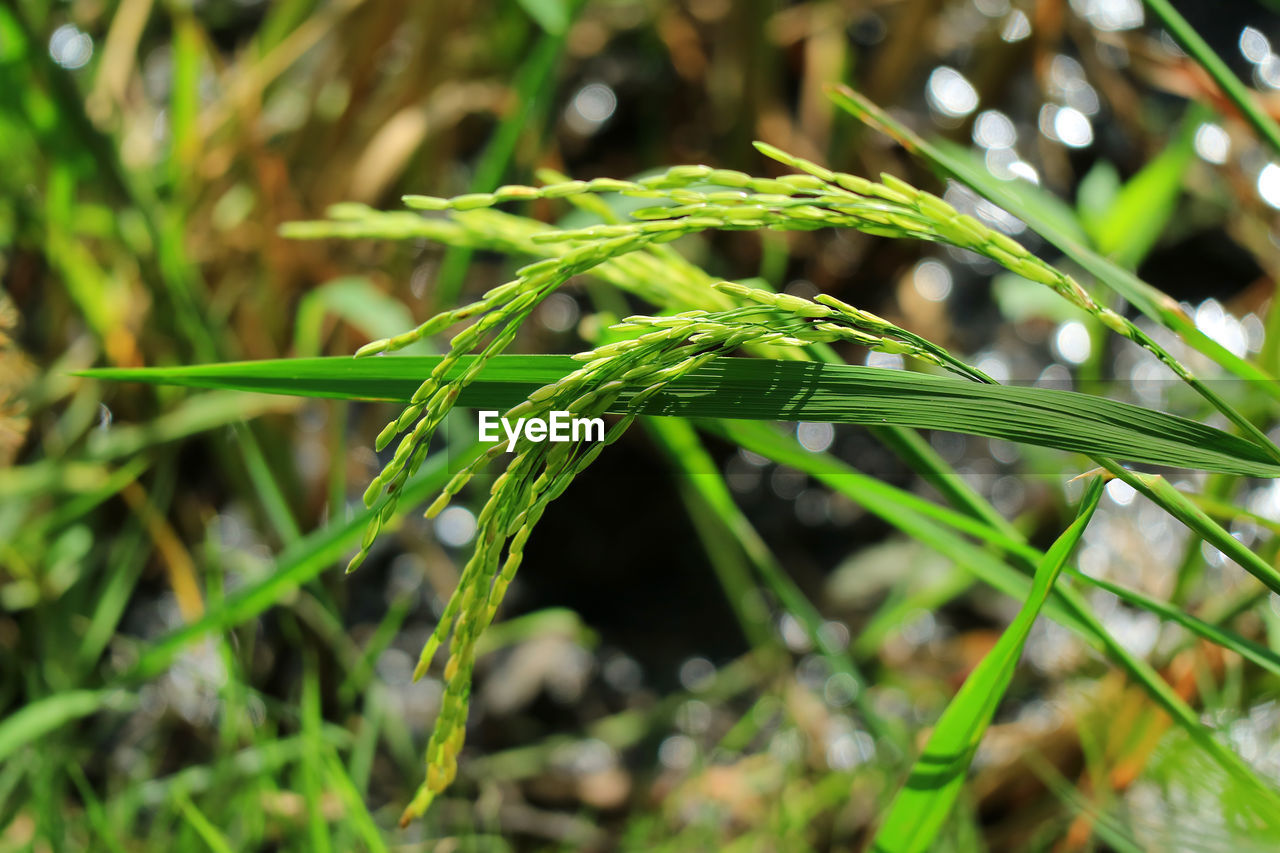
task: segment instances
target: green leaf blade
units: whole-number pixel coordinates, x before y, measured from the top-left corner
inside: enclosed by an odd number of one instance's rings
[[[1032,387],[987,385],[944,377],[880,368],[747,358],[720,358],[674,382],[640,407],[643,414],[778,421],[809,421],[946,430],[1134,462],[1262,477],[1280,477],[1280,467],[1256,444],[1182,417],[1082,393]],[[438,357],[384,357],[365,359],[330,358],[290,359],[180,367],[94,370],[84,374],[96,378],[351,399],[406,401],[439,361]],[[501,409],[516,405],[535,389],[554,382],[582,365],[567,356],[501,356],[493,359],[457,400],[462,407]],[[639,388],[631,388],[619,396],[616,411],[625,411]],[[462,358],[449,376],[461,375],[473,361]]]
[[[1031,590],[1017,616],[983,660],[975,668],[939,719],[926,747],[912,769],[906,783],[895,798],[873,844],[873,850],[889,853],[923,853],[931,848],[964,784],[966,772],[1001,699],[1007,690],[1032,627],[1066,561],[1080,539],[1099,502],[1103,489],[1103,479],[1091,478],[1076,518],[1045,555],[1036,572]]]
[[[1180,335],[1190,345],[1242,379],[1264,380],[1258,387],[1273,398],[1280,399],[1280,384],[1258,365],[1236,355],[1202,332],[1171,297],[1084,245],[1079,238],[1078,229],[1064,230],[1060,217],[1047,215],[1047,207],[1027,203],[1025,197],[1032,191],[1025,187],[1012,187],[965,158],[953,156],[951,151],[923,139],[863,96],[846,86],[835,86],[828,92],[834,103],[850,114],[892,138],[913,154],[921,157],[945,174],[955,178],[1020,219],[1102,283],[1125,299],[1145,315]]]

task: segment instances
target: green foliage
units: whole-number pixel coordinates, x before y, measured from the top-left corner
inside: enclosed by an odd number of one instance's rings
[[[1280,467],[1256,445],[1198,422],[1114,400],[1070,391],[989,384],[890,369],[763,359],[723,359],[702,363],[662,379],[662,387],[652,391],[648,372],[626,375],[653,352],[647,344],[687,343],[679,360],[716,355],[743,345],[808,344],[831,337],[824,325],[801,322],[793,329],[784,314],[746,308],[715,315],[697,311],[671,317],[632,317],[615,329],[658,329],[585,354],[594,362],[617,358],[623,363],[594,366],[588,376],[602,384],[623,376],[606,411],[704,418],[811,421],[948,430],[1086,454],[1101,454],[1148,464],[1268,477],[1278,474]],[[96,378],[323,397],[411,402],[421,376],[436,373],[446,356],[351,360],[339,358],[299,359],[162,368],[100,369],[84,372]],[[457,394],[454,406],[513,409],[515,417],[534,415],[573,401],[563,393],[540,400],[537,407],[514,408],[531,395],[577,379],[583,361],[563,356],[495,356],[473,373],[478,357],[466,355],[447,367],[443,382],[452,383],[469,376],[471,383]],[[822,311],[826,307],[812,302],[805,310]],[[865,341],[877,349],[888,342]]]
[[[575,164],[574,149],[544,151],[562,82],[601,71],[580,61],[570,75],[561,62],[615,29],[669,47],[671,64],[682,78],[704,60],[696,32],[720,4],[662,7],[650,34],[630,17],[645,5],[524,0],[425,56],[404,33],[439,33],[471,10],[433,3],[404,11],[404,20],[358,2],[272,4],[257,24],[211,8],[122,4],[0,7],[0,272],[35,307],[33,334],[15,333],[9,306],[0,298],[0,465],[34,433],[21,464],[0,470],[0,645],[22,649],[2,682],[0,847],[382,849],[402,843],[510,850],[498,834],[505,790],[551,766],[575,738],[530,739],[502,752],[464,751],[473,675],[495,649],[518,650],[553,636],[586,647],[597,641],[576,614],[542,610],[491,627],[527,552],[555,553],[535,532],[550,503],[638,419],[669,461],[677,494],[736,618],[750,653],[681,691],[572,724],[585,744],[645,750],[699,704],[739,715],[685,774],[667,774],[628,801],[625,828],[602,830],[612,814],[516,815],[524,826],[555,823],[554,842],[602,848],[619,836],[638,848],[761,850],[820,834],[856,838],[879,825],[878,850],[975,849],[986,830],[965,795],[970,763],[1002,702],[1015,703],[1018,660],[1035,624],[1063,625],[1097,654],[1079,668],[1077,685],[1105,691],[1124,680],[1140,723],[1080,721],[1073,733],[1087,766],[1078,782],[1033,755],[1025,762],[1062,802],[1025,837],[1045,844],[1066,819],[1116,849],[1212,842],[1207,825],[1241,849],[1275,839],[1279,797],[1231,714],[1275,689],[1276,522],[1240,505],[1244,478],[1274,478],[1280,454],[1264,430],[1275,417],[1274,327],[1262,357],[1236,356],[1195,326],[1181,306],[1133,273],[1198,184],[1192,139],[1205,107],[1187,109],[1181,127],[1127,183],[1104,161],[1084,179],[1076,208],[1024,181],[996,180],[978,155],[951,142],[923,139],[849,88],[824,105],[817,78],[836,79],[852,67],[871,92],[876,53],[849,49],[835,3],[723,13],[768,35],[736,36],[743,124],[837,164],[848,154],[849,128],[831,119],[839,108],[1029,224],[1066,258],[1058,260],[962,214],[940,197],[888,175],[876,181],[827,168],[764,143],[757,150],[793,174],[679,166],[632,179],[575,180],[535,167]],[[1005,269],[996,301],[1013,315],[1082,320],[1095,333],[1094,356],[1138,346],[1183,383],[1165,407],[1181,415],[1085,393],[1005,386],[928,335],[827,295],[774,294],[764,282],[788,281],[789,250],[838,229],[971,251]],[[793,545],[752,524],[715,454],[730,446],[753,464],[768,459],[930,551],[938,575],[891,565],[867,627],[845,647]],[[427,608],[420,590],[396,588],[365,634],[350,631],[322,573],[353,554],[357,566],[416,506],[440,513],[451,500],[476,500],[478,535],[450,596],[452,554],[433,554],[431,580],[445,600],[413,675],[442,667],[441,709],[427,738],[425,778],[401,820],[424,819],[396,837],[393,821],[423,774],[419,732],[380,682],[385,654],[416,607]],[[1173,594],[1161,598],[1069,565],[1108,477],[1191,533]],[[1049,475],[1035,512],[1009,519],[976,491],[915,429],[1017,442]],[[96,754],[105,736],[153,720],[151,695],[193,667],[215,667],[220,717],[191,737],[191,755],[141,749],[135,764]],[[953,698],[953,660],[903,667],[888,651],[922,610],[941,611],[963,598],[992,623],[1017,614]],[[556,410],[610,417],[607,439],[597,444],[549,445],[522,439],[511,454],[436,434],[459,406],[504,409],[509,417]],[[804,691],[770,622],[780,615],[817,654],[794,668],[810,674],[821,666],[873,746],[852,769],[805,761],[821,750]],[[390,272],[334,278],[352,264],[319,240],[446,245],[428,295],[434,317],[404,303],[393,286],[404,258],[368,247]],[[895,485],[776,431],[770,421],[863,425],[919,479]],[[509,355],[545,343],[529,321],[547,298],[582,283],[595,311],[576,331],[588,344],[577,356]],[[1165,0],[1147,4],[1265,140],[1280,148],[1280,130]],[[774,71],[764,42],[804,30],[805,70],[796,133],[783,133],[761,79]],[[348,508],[347,479],[366,476],[346,450],[369,408],[347,401],[387,401],[401,408],[375,441],[386,465]],[[1122,768],[1192,817],[1151,834],[1111,784]],[[725,283],[714,232],[757,232],[760,279]],[[62,19],[93,28],[94,62],[81,72],[57,65],[45,48]],[[168,582],[184,621],[136,636],[132,605],[152,594],[154,568]],[[296,447],[281,433],[295,404],[242,392],[331,398],[326,422]],[[354,202],[328,208],[328,219],[269,228],[341,197],[378,201],[405,173],[407,186],[460,196],[405,196],[408,210],[382,211]],[[478,252],[495,252],[526,264],[506,283],[458,306]],[[1160,646],[1138,654],[1113,622],[1114,599],[1161,625]],[[280,649],[262,647],[263,626],[279,630],[297,656],[280,656],[283,692],[264,689],[251,670]],[[211,531],[214,512],[251,517],[253,546],[225,547]],[[506,88],[443,75],[435,53],[477,55],[473,72]],[[843,364],[866,350],[902,356],[910,372]],[[1250,382],[1251,393],[1225,399],[1202,379],[1224,371]],[[1094,464],[1067,530],[1062,482]],[[141,46],[162,37],[167,69],[158,95]],[[320,479],[296,477],[291,451],[332,457]],[[1189,590],[1205,562],[1240,582]],[[1211,663],[1180,679],[1178,650],[1196,646]],[[626,511],[625,494],[605,494],[598,524]],[[742,798],[730,807],[699,790],[697,779]],[[358,355],[390,358],[315,358],[372,339]],[[510,175],[537,174],[543,186],[499,186]],[[45,372],[30,379],[22,347],[38,355]],[[645,163],[662,162],[651,142],[636,142]],[[143,91],[161,113],[131,113]],[[935,727],[918,757],[914,726]],[[1124,466],[1159,465],[1173,470],[1164,478]],[[475,129],[492,126],[464,166]],[[461,798],[440,801],[457,776]]]
[[[630,222],[521,233],[516,220],[495,220],[501,243],[531,251],[548,244],[570,248],[520,270],[517,278],[471,304],[439,314],[413,330],[368,344],[356,355],[388,353],[464,323],[444,356],[424,361],[399,358],[334,369],[322,360],[109,373],[115,378],[407,400],[408,406],[379,436],[378,449],[404,433],[391,461],[365,492],[366,503],[380,505],[349,568],[359,566],[447,413],[456,405],[506,406],[508,419],[565,410],[579,414],[622,413],[603,444],[548,446],[522,438],[479,516],[478,546],[418,663],[418,676],[427,672],[439,647],[449,646],[444,706],[427,750],[427,779],[401,821],[420,815],[457,775],[477,639],[495,615],[523,555],[524,545],[547,504],[641,413],[768,420],[784,418],[958,430],[1102,456],[1272,476],[1280,453],[1262,433],[1132,322],[1095,302],[1075,280],[940,199],[886,175],[880,184],[829,170],[761,144],[761,152],[802,172],[773,180],[703,167],[678,167],[638,182],[603,179],[557,183],[541,188],[511,186],[452,199],[407,196],[411,208],[456,211],[458,221],[496,203],[613,193],[665,202],[634,211]],[[848,226],[874,234],[937,241],[983,254],[1030,282],[1042,284],[1116,333],[1147,349],[1254,440],[1248,442],[1189,421],[1100,398],[1041,389],[1003,387],[937,345],[867,312],[824,295],[812,301],[731,283],[700,282],[736,306],[653,317],[634,316],[613,327],[614,339],[569,359],[501,356],[535,306],[573,276],[653,250],[659,244],[703,229],[803,229]],[[902,839],[931,839],[945,818],[1030,628],[1101,493],[1096,480],[1080,519],[1042,561],[1030,589],[997,561],[982,573],[1025,602],[1022,614],[959,700],[939,736],[950,757],[948,783],[926,786],[936,808],[924,809],[909,796],[889,819],[885,849],[899,849]],[[837,341],[905,355],[963,376],[967,381],[865,368],[807,365],[799,361],[725,360],[738,349],[805,351]],[[1277,575],[1199,511],[1189,513],[1184,496],[1102,459],[1103,464],[1211,540],[1277,590]],[[1115,644],[1079,600],[1069,598],[1060,617],[1074,623],[1115,655],[1206,746],[1213,743],[1161,681]],[[407,236],[419,227],[410,221],[345,207],[332,227],[314,223],[288,229],[295,236]],[[455,475],[427,512],[434,516],[505,448],[499,443]],[[1096,255],[1087,255],[1136,295],[1150,290]],[[1231,772],[1251,775],[1231,754],[1209,747]],[[926,813],[936,821],[923,835],[903,817]],[[466,244],[473,238],[433,223],[434,235]],[[1161,166],[1143,184],[1175,174]],[[679,295],[668,292],[660,303],[679,307]]]
[[[1088,484],[1075,520],[1053,544],[1036,570],[1033,583],[1016,617],[993,647],[969,675],[936,724],[928,742],[891,806],[872,844],[872,849],[888,851],[929,851],[964,784],[965,775],[982,738],[1008,688],[1033,625],[1073,549],[1077,546],[1102,497],[1104,481],[1094,476]]]
[[[1078,237],[1084,230],[1077,225],[1073,233],[1059,224],[1063,203],[1046,201],[1044,195],[1033,188],[1000,182],[970,160],[955,155],[953,148],[927,142],[854,91],[838,86],[832,95],[839,106],[892,137],[944,174],[955,178],[1020,219],[1095,278],[1096,282],[1112,290],[1150,319],[1176,333],[1189,345],[1242,379],[1258,380],[1257,390],[1280,399],[1280,386],[1266,370],[1232,353],[1199,330],[1178,304],[1170,297],[1081,243]],[[1180,378],[1190,382],[1187,375],[1179,373]],[[1196,389],[1203,394],[1207,391],[1201,386]],[[1248,426],[1237,424],[1249,431]]]

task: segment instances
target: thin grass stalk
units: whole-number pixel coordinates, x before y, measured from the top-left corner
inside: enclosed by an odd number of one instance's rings
[[[1037,567],[1032,586],[1017,615],[993,647],[969,675],[936,724],[928,742],[901,789],[895,797],[873,841],[871,849],[882,853],[922,853],[931,849],[963,785],[969,765],[1013,677],[1015,669],[1033,625],[1097,507],[1103,492],[1104,479],[1097,476],[1090,478],[1074,521],[1058,538]]]
[[[1198,329],[1191,319],[1171,297],[1078,242],[1017,197],[987,172],[970,166],[942,148],[923,139],[859,93],[843,85],[829,88],[829,96],[843,110],[892,138],[945,175],[953,177],[1017,217],[1092,275],[1101,283],[1115,291],[1146,316],[1176,333],[1189,345],[1242,379],[1259,382],[1257,388],[1275,399],[1280,399],[1280,385],[1271,374],[1257,365],[1234,354]]]
[[[847,650],[836,647],[823,630],[823,619],[820,613],[783,569],[776,557],[735,503],[722,476],[691,426],[678,419],[645,418],[645,424],[649,433],[657,439],[671,462],[679,468],[678,474],[687,486],[712,512],[717,522],[734,538],[765,586],[776,595],[786,611],[799,621],[810,641],[833,671],[846,674],[855,684],[853,703],[873,736],[901,743],[901,733],[883,719],[866,698],[869,682]]]
[[[1145,5],[1155,14],[1174,39],[1214,80],[1226,96],[1240,111],[1246,120],[1276,153],[1280,154],[1280,128],[1267,112],[1257,103],[1256,94],[1247,87],[1168,0],[1144,0]]]

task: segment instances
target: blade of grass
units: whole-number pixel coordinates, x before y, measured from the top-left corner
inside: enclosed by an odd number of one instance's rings
[[[734,537],[724,526],[711,508],[687,484],[681,483],[678,490],[693,527],[748,643],[755,651],[767,653],[779,647],[768,623],[767,614],[762,608],[749,606],[755,588],[747,561]]]
[[[380,831],[355,785],[347,773],[334,749],[328,748],[322,754],[322,762],[326,775],[329,790],[336,792],[346,807],[348,817],[354,824],[367,849],[373,853],[385,853],[388,849],[382,838]]]
[[[646,430],[668,459],[678,466],[681,474],[676,485],[691,522],[748,643],[758,651],[770,651],[777,648],[776,640],[763,613],[748,606],[748,598],[755,588],[743,549],[730,525],[689,482],[690,467],[701,462],[706,469],[704,458],[688,459],[683,445],[694,445],[696,437],[686,423],[679,421],[662,421],[646,418],[642,422]],[[700,453],[702,448],[698,445],[695,450]],[[714,465],[707,469],[715,473]]]
[[[76,660],[77,667],[85,673],[95,664],[115,634],[130,599],[147,563],[142,557],[143,534],[140,523],[130,522],[120,530],[109,551],[108,563],[118,568],[108,574],[94,594],[95,606],[81,638]]]
[[[164,414],[154,418],[145,424],[113,424],[108,430],[94,433],[89,440],[85,453],[85,459],[95,461],[105,461],[133,455],[146,448],[270,412],[287,411],[293,408],[293,404],[269,403],[266,399],[233,392],[220,391],[215,393],[194,395]]]
[[[1263,139],[1267,141],[1274,151],[1280,154],[1280,127],[1257,102],[1255,95],[1230,69],[1226,64],[1168,0],[1144,0],[1146,6],[1158,17],[1175,41],[1203,67]]]
[[[972,518],[866,475],[827,454],[807,452],[793,440],[759,424],[722,424],[719,429],[711,425],[712,430],[745,448],[806,473],[948,557],[957,560],[980,553],[963,550],[966,540],[939,535],[938,524],[969,534],[1015,558],[1035,564],[1043,559],[1043,552],[1029,545],[1015,530],[1012,536],[976,522]],[[1280,673],[1280,655],[1220,625],[1258,602],[1252,592],[1241,605],[1220,610],[1205,620],[1138,592],[1082,573],[1069,565],[1065,570],[1074,580],[1106,590],[1131,605],[1177,623],[1198,636],[1234,652],[1269,671]],[[938,601],[948,592],[942,583],[938,590],[917,590],[903,606],[924,606],[921,601]],[[862,645],[864,637],[876,638],[879,632],[873,619],[855,644],[855,648],[871,651]],[[957,590],[964,588],[958,581],[946,584]]]
[[[1280,676],[1280,656],[1271,649],[1195,616],[1183,610],[1103,579],[1087,576],[1069,567],[1066,571],[1072,577],[1109,592],[1128,604],[1150,612],[1165,620],[1180,624],[1198,636],[1234,652],[1272,674]]]
[[[892,595],[872,615],[857,634],[852,647],[855,653],[861,656],[869,656],[880,650],[889,636],[910,620],[912,614],[938,611],[947,603],[958,597],[973,586],[973,577],[961,572],[952,572],[923,586],[911,582],[914,578],[903,579],[902,584],[906,591]]]
[[[1203,578],[1206,565],[1203,549],[1204,543],[1201,537],[1193,535],[1184,543],[1181,558],[1177,564],[1174,575],[1175,579],[1173,590],[1169,597],[1170,602],[1176,606],[1182,606],[1187,602]],[[1238,479],[1227,475],[1215,474],[1206,478],[1200,490],[1202,495],[1211,499],[1221,499],[1230,495],[1238,484]]]
[[[719,523],[734,536],[764,585],[776,595],[783,606],[800,624],[833,671],[845,674],[858,686],[853,701],[874,736],[898,739],[895,732],[866,700],[867,681],[845,650],[832,644],[822,630],[824,620],[821,614],[784,570],[770,549],[737,506],[714,461],[705,449],[693,428],[685,421],[674,419],[645,419],[646,426],[679,470],[685,487],[689,488],[712,512]]]
[[[980,662],[942,714],[924,750],[911,771],[903,788],[898,792],[873,842],[873,850],[906,853],[930,850],[965,781],[965,775],[982,738],[1008,688],[1031,629],[1072,551],[1079,541],[1102,496],[1104,483],[1102,477],[1091,477],[1075,519],[1049,549],[1036,572],[1033,585],[1018,614],[988,654]]]
[[[159,512],[141,485],[135,481],[122,490],[122,495],[147,532],[155,550],[161,557],[170,586],[184,620],[191,622],[196,620],[204,613],[205,609],[196,566],[183,540],[164,515]]]
[[[321,734],[322,714],[320,706],[320,689],[315,650],[309,650],[304,656],[301,690],[300,711],[302,736],[307,748],[298,769],[302,782],[302,792],[305,800],[310,850],[320,853],[327,853],[331,849],[329,833],[324,806],[321,798],[325,773],[323,762],[325,750]]]
[[[320,355],[322,343],[321,337],[326,318],[331,315],[347,323],[370,339],[392,336],[414,325],[412,316],[404,304],[379,289],[367,277],[349,276],[331,280],[309,291],[299,302],[294,325],[294,350],[299,356],[310,357]],[[431,351],[425,342],[420,342],[412,347],[419,354]]]
[[[1099,253],[1128,269],[1134,269],[1146,256],[1165,229],[1174,212],[1186,171],[1195,158],[1194,140],[1197,129],[1210,116],[1207,110],[1193,106],[1186,114],[1174,139],[1123,186],[1105,212],[1095,220],[1088,223],[1090,234]]]
[[[180,813],[200,838],[209,848],[214,853],[233,853],[234,847],[219,830],[195,805],[185,791],[178,789],[174,795],[176,805]]]
[[[1104,811],[1096,804],[1091,802],[1080,790],[1061,774],[1056,766],[1037,752],[1031,751],[1022,759],[1047,788],[1076,814],[1086,816],[1091,822],[1094,834],[1119,853],[1141,853],[1144,849],[1131,835],[1128,829],[1121,820]]]
[[[351,702],[356,698],[358,691],[363,689],[374,670],[374,666],[378,658],[391,644],[399,633],[405,620],[414,607],[418,593],[416,589],[398,595],[392,602],[386,613],[369,639],[356,665],[349,670],[338,690],[339,699],[343,702]]]
[[[125,853],[125,849],[103,808],[102,803],[93,790],[80,765],[73,762],[66,765],[66,772],[79,793],[94,833],[94,842],[102,845],[112,853]]]
[[[93,464],[135,455],[142,450],[268,412],[287,411],[295,407],[296,403],[235,392],[218,391],[208,394],[195,395],[168,412],[143,425],[114,425],[106,431],[92,433],[82,459],[45,459],[6,470],[6,476],[0,480],[0,497],[14,499],[61,491],[92,492],[110,482],[110,469]]]
[[[928,484],[937,489],[949,505],[975,519],[985,528],[999,532],[1016,541],[1021,541],[1020,533],[984,498],[915,430],[892,426],[873,426],[868,429],[875,438],[883,444]]]
[[[77,670],[86,675],[96,663],[114,635],[134,590],[146,566],[146,560],[140,558],[144,540],[144,527],[135,515],[118,530],[114,541],[107,552],[107,565],[116,566],[91,593],[92,613],[87,626],[79,633],[80,639],[75,658]],[[162,512],[167,511],[177,478],[177,473],[171,459],[163,458],[156,467],[150,490],[151,504]]]
[[[1280,521],[1275,520],[1235,505],[1226,501],[1201,494],[1188,493],[1187,498],[1209,515],[1228,521],[1245,520],[1269,531],[1273,534],[1280,534]]]
[[[346,503],[347,477],[346,466],[339,462],[347,458],[347,429],[349,421],[351,404],[344,401],[334,401],[329,408],[327,439],[330,463],[327,481],[328,491],[328,500],[326,508],[326,517],[329,522],[340,522],[346,518]]]
[[[278,485],[278,481],[248,423],[240,422],[233,426],[241,446],[242,453],[250,479],[269,520],[277,535],[284,544],[292,544],[301,538],[302,534],[285,498]]]
[[[646,414],[767,420],[802,420],[941,429],[1147,463],[1269,477],[1280,475],[1280,469],[1265,450],[1248,441],[1193,421],[1101,397],[1042,388],[990,385],[889,369],[748,358],[719,358],[673,382],[640,408]],[[100,369],[86,372],[97,378],[244,389],[298,395],[407,400],[439,357],[364,359],[290,359],[166,368]],[[457,405],[474,408],[506,408],[521,402],[529,393],[564,376],[581,364],[564,356],[503,356],[493,358],[474,383],[463,389]],[[624,411],[639,387],[621,393],[615,411]],[[471,357],[460,359],[450,376],[461,374],[473,361]]]
[[[108,689],[96,690],[82,690],[61,692],[30,703],[18,709],[0,722],[0,763],[19,748],[42,738],[65,724],[82,718],[110,705],[129,704],[129,700],[117,690]]]
[[[169,124],[168,180],[179,197],[186,198],[190,195],[191,183],[196,174],[195,163],[200,152],[197,123],[200,107],[200,76],[204,33],[196,17],[188,7],[169,6],[170,17],[173,30],[172,55],[173,71],[170,83]]]
[[[496,188],[512,157],[521,135],[532,126],[540,126],[550,104],[555,69],[569,28],[584,0],[569,0],[557,5],[564,22],[563,27],[546,27],[529,56],[515,74],[514,109],[502,119],[495,133],[481,156],[468,192],[489,192]],[[472,253],[470,248],[450,247],[443,258],[436,285],[435,304],[442,309],[456,303]]]
[[[812,454],[762,423],[722,421],[704,424],[706,428],[754,452],[809,473],[906,534],[945,555],[989,585],[1020,601],[1025,599],[1029,587],[1027,577],[986,550],[977,547],[937,523],[941,521],[958,529],[982,529],[973,519],[876,480],[822,454]],[[1074,631],[1118,665],[1206,753],[1231,776],[1280,809],[1280,794],[1208,730],[1197,715],[1148,662],[1132,654],[1110,634],[1078,592],[1059,584],[1044,608],[1045,614]],[[1021,541],[1009,553],[1010,560],[1025,570],[1031,570],[1044,556]],[[1009,541],[999,531],[990,531],[986,537],[989,542]],[[1239,611],[1229,610],[1218,617],[1224,619]],[[1187,620],[1186,627],[1194,630],[1198,623]],[[1091,581],[1086,575],[1075,575],[1079,579]]]
[[[300,734],[263,742],[217,758],[213,763],[190,766],[171,774],[147,779],[121,793],[116,800],[136,803],[139,807],[154,808],[172,799],[174,790],[182,790],[192,794],[216,790],[222,780],[230,779],[239,782],[248,782],[263,773],[271,774],[292,763],[301,761],[309,745]],[[335,748],[347,748],[350,744],[350,735],[346,730],[332,725],[325,725],[323,732],[326,744]]]
[[[567,30],[574,4],[565,0],[518,0],[519,4],[530,17],[535,20],[544,31],[551,34],[562,34]]]
[[[350,751],[348,777],[360,797],[367,795],[375,755],[386,709],[386,689],[372,689],[365,695],[359,727]]]
[[[134,458],[112,471],[101,486],[63,501],[49,512],[41,514],[16,532],[25,540],[46,540],[57,530],[77,520],[136,480],[149,465],[151,461],[141,458]]]
[[[1259,390],[1280,400],[1280,383],[1255,364],[1237,356],[1199,330],[1171,297],[1083,245],[1079,240],[1070,236],[983,169],[974,166],[920,137],[863,96],[848,87],[838,86],[829,90],[833,100],[846,111],[892,138],[912,153],[922,157],[942,172],[955,178],[1020,219],[1104,284],[1119,294],[1142,313],[1179,334],[1190,346],[1212,359],[1240,378],[1258,381]]]

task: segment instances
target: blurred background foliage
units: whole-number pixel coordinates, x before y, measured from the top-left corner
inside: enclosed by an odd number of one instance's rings
[[[380,461],[370,448],[387,406],[104,384],[71,376],[78,369],[348,353],[506,279],[518,260],[424,244],[283,240],[276,228],[349,200],[393,209],[406,191],[444,196],[533,180],[536,170],[620,178],[687,161],[771,174],[753,138],[851,173],[905,175],[1039,249],[1020,223],[957,184],[940,185],[900,149],[833,108],[823,86],[845,81],[927,136],[939,137],[1037,201],[1057,225],[1179,299],[1204,333],[1275,372],[1280,360],[1272,303],[1280,165],[1137,0],[526,0],[522,2],[9,0],[0,9],[0,703],[0,848],[48,850],[858,849],[900,780],[907,755],[869,730],[863,704],[914,733],[927,728],[1017,605],[955,573],[947,554],[930,551],[803,472],[724,445],[712,448],[741,509],[875,686],[866,693],[813,649],[795,614],[764,589],[723,586],[745,559],[639,430],[611,450],[548,512],[480,664],[461,780],[424,820],[397,831],[393,821],[422,777],[421,751],[441,694],[438,680],[410,681],[414,659],[451,589],[475,527],[474,505],[405,524],[355,576],[335,571],[352,549],[341,533]],[[1148,701],[1063,628],[1041,623],[945,836],[953,849],[1266,849],[1227,818],[1234,783],[1216,776]],[[717,277],[762,280],[799,296],[828,291],[946,345],[998,379],[1091,387],[1159,408],[1170,390],[1137,349],[1107,342],[1089,319],[974,256],[919,244],[828,232],[695,236],[678,246]],[[1123,488],[1111,488],[1078,556],[1081,569],[1231,622],[1264,645],[1280,641],[1280,609],[1219,553]],[[1280,714],[1273,677],[1101,592],[1090,593],[1110,632],[1160,670],[1265,778],[1280,779]],[[1064,482],[1083,468],[1062,454],[938,432],[931,445],[1037,544],[1047,544],[1068,520]],[[1280,21],[1265,2],[1178,4],[1269,109],[1280,109]],[[1187,483],[1236,506],[1232,532],[1274,560],[1280,489],[1265,482],[1188,475]],[[804,423],[792,429],[807,451],[830,451],[865,473],[930,493],[863,429]],[[574,352],[601,322],[579,288],[549,298],[519,346],[526,352]],[[526,212],[551,221],[565,211],[543,200]]]

